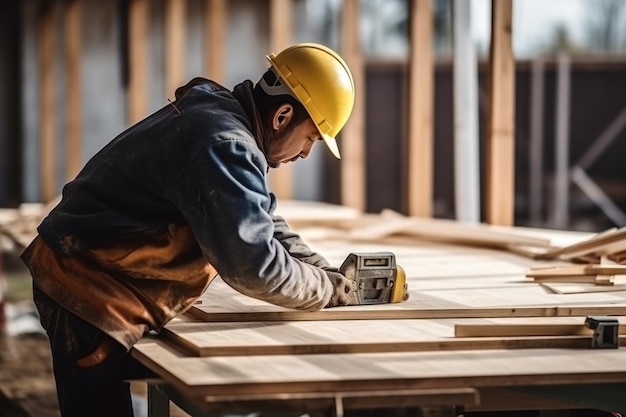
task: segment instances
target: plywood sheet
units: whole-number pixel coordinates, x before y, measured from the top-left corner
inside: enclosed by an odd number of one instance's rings
[[[621,350],[596,350],[591,355],[588,349],[571,349],[564,355],[563,349],[535,349],[531,351],[503,350],[436,352],[421,352],[303,355],[191,357],[159,340],[143,339],[132,350],[133,356],[190,396],[263,394],[305,392],[340,392],[366,390],[422,389],[572,383],[623,382],[626,378],[626,357]]]
[[[301,312],[278,307],[240,294],[218,279],[213,282],[199,300],[201,304],[193,306],[189,313],[200,319],[208,321],[258,320],[313,320],[402,318],[488,317],[488,315],[542,315],[549,316],[566,314],[564,308],[578,308],[577,314],[599,314],[598,309],[626,308],[626,291],[577,294],[557,294],[526,278],[525,274],[530,267],[548,264],[501,251],[424,242],[392,245],[381,242],[355,242],[343,240],[324,240],[311,242],[310,246],[323,255],[334,265],[339,266],[350,252],[390,251],[395,253],[397,263],[403,267],[407,275],[410,297],[408,301],[398,304],[342,307],[315,312]],[[583,307],[591,307],[595,310],[579,310]]]
[[[531,321],[514,324],[500,324],[489,321],[485,324],[463,324],[463,320],[456,319],[440,320],[360,320],[220,323],[188,322],[179,321],[168,324],[161,334],[178,347],[184,348],[192,356],[228,356],[251,355],[355,353],[419,351],[441,351],[471,349],[587,348],[591,346],[591,331],[575,331],[584,326],[584,317],[578,317],[575,323],[553,319],[552,323],[540,323]],[[458,334],[460,326],[470,329],[500,329],[500,333],[488,334],[479,333],[474,337],[470,334]],[[537,329],[552,327],[557,329],[553,334],[522,331],[533,326]],[[520,329],[520,333],[506,337],[501,328]],[[560,329],[570,330],[568,334]]]
[[[413,287],[409,301],[396,304],[338,307],[314,312],[306,312],[284,308],[245,296],[230,288],[217,278],[201,298],[201,304],[195,304],[188,313],[199,320],[210,322],[223,321],[327,320],[376,319],[460,318],[484,317],[533,316],[598,315],[626,315],[626,292],[563,295],[548,293],[535,283],[510,284],[510,286],[494,284],[488,291],[486,286],[469,286],[467,281],[447,279],[437,287],[421,291],[415,288],[411,280],[409,287]],[[446,289],[445,285],[459,283],[459,289]]]

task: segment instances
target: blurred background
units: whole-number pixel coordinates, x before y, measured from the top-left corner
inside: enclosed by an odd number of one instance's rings
[[[247,78],[256,81],[267,65],[265,55],[296,42],[311,41],[324,43],[344,54],[353,55],[342,36],[342,8],[358,2],[355,41],[362,70],[363,129],[355,134],[363,135],[365,192],[360,208],[375,213],[387,207],[407,214],[407,170],[412,162],[406,158],[408,110],[407,64],[410,54],[410,0],[110,0],[4,0],[0,8],[0,207],[15,207],[24,202],[50,202],[93,154],[129,125],[172,101],[175,87],[198,75],[212,78],[229,88]],[[622,161],[626,146],[626,2],[619,0],[513,0],[512,32],[515,63],[514,168],[514,224],[592,231],[626,224],[626,194]],[[454,29],[452,0],[432,0],[433,150],[432,216],[446,218],[457,218],[454,169]],[[289,168],[287,191],[278,190],[279,197],[342,203],[341,165],[319,146],[308,159]],[[470,39],[476,64],[479,159],[483,161],[487,113],[486,98],[492,8],[490,0],[469,0]],[[568,196],[566,203],[553,200],[555,194]],[[483,163],[479,183],[485,182]],[[566,166],[558,166],[565,153]]]

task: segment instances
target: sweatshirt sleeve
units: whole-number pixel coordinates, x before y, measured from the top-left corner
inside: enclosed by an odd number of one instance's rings
[[[320,254],[312,250],[302,239],[298,234],[291,229],[286,221],[283,217],[273,214],[273,208],[271,211],[274,224],[274,236],[290,254],[291,256],[304,262],[318,267],[324,269],[332,268],[331,267],[330,263]],[[272,200],[274,203],[275,199],[273,194],[271,194]]]
[[[214,266],[224,281],[236,290],[246,295],[285,307],[306,310],[319,310],[327,304],[332,294],[332,284],[323,270],[290,254],[289,245],[285,246],[279,238],[286,236],[284,232],[276,232],[274,219],[271,214],[272,202],[265,180],[266,164],[263,154],[251,145],[244,132],[230,132],[227,137],[203,148],[190,163],[176,181],[171,192],[171,198],[191,227],[207,261]]]

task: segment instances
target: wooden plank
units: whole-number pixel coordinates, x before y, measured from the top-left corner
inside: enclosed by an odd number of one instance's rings
[[[194,356],[222,356],[295,354],[396,352],[486,349],[586,348],[591,346],[591,332],[580,330],[584,319],[579,319],[577,325],[567,324],[536,325],[537,330],[532,330],[532,326],[522,324],[514,325],[466,325],[472,329],[480,328],[475,338],[468,329],[469,334],[463,334],[463,325],[454,323],[457,319],[434,322],[430,320],[375,320],[338,320],[331,323],[320,321],[282,322],[208,323],[179,321],[168,324],[160,334],[176,346],[184,349]],[[494,328],[494,334],[479,334]],[[508,326],[510,334],[505,334]],[[548,333],[553,328],[554,334]]]
[[[342,157],[341,164],[341,200],[342,204],[365,212],[366,198],[366,158],[365,153],[366,149],[365,138],[365,99],[366,95],[365,86],[364,60],[361,46],[360,33],[360,1],[353,0],[342,2],[341,23],[341,55],[351,70],[356,90],[355,103],[350,118],[342,130],[339,141],[339,146]]]
[[[525,282],[516,287],[510,284],[489,288],[485,281],[460,278],[456,280],[429,280],[421,284],[416,280],[409,280],[410,299],[404,303],[340,307],[313,312],[294,310],[277,306],[245,296],[228,287],[221,279],[216,278],[196,304],[188,310],[189,315],[200,321],[211,322],[261,321],[370,320],[383,320],[458,318],[517,317],[546,317],[604,315],[626,315],[626,297],[600,294],[596,297],[572,298],[547,293],[538,286],[529,287]],[[505,293],[502,299],[491,297],[485,293],[494,292],[500,287]],[[510,301],[519,298],[530,304],[522,305]],[[467,300],[466,304],[461,304],[457,299]],[[444,289],[450,285],[453,289]]]
[[[150,0],[129,0],[129,83],[127,95],[127,123],[130,125],[137,122],[147,115],[148,109],[147,103],[148,93],[147,86],[149,78],[148,65],[148,19]]]
[[[186,44],[186,0],[165,0],[164,20],[164,66],[165,88],[165,93],[173,102],[175,89],[184,84],[185,80]]]
[[[492,0],[492,17],[490,59],[489,66],[489,104],[486,172],[487,178],[486,201],[486,216],[488,224],[513,225],[514,217],[514,172],[515,160],[514,156],[515,126],[514,119],[515,111],[514,107],[515,87],[515,64],[512,45],[512,0]]]
[[[358,220],[363,213],[351,207],[339,206],[323,202],[307,202],[283,199],[278,201],[275,214],[285,218],[292,226],[297,228],[300,225],[332,223],[338,221],[347,221]]]
[[[480,168],[479,117],[478,82],[475,41],[471,29],[471,3],[465,0],[453,0],[452,5],[453,31],[453,79],[454,147],[454,188],[455,214],[457,220],[473,223],[479,223],[481,219],[480,212]]]
[[[73,179],[79,171],[82,165],[82,107],[81,92],[82,74],[81,76],[82,23],[81,0],[69,0],[65,6],[65,57],[67,72],[67,145],[66,170],[66,179],[69,180]]]
[[[54,93],[55,80],[54,75],[55,39],[53,6],[51,2],[42,2],[39,6],[38,14],[38,65],[39,89],[40,94],[39,101],[40,135],[40,153],[41,169],[40,173],[41,201],[46,202],[50,201],[57,195],[57,187],[56,183],[57,173],[56,153],[55,120],[56,115]]]
[[[584,294],[610,292],[626,292],[626,284],[623,280],[621,283],[613,283],[613,285],[600,285],[585,283],[569,283],[547,282],[543,281],[539,284],[557,294]]]
[[[570,106],[571,74],[569,54],[560,51],[557,58],[555,112],[554,155],[554,170],[551,196],[552,200],[550,206],[552,227],[556,229],[566,228],[569,222],[570,178],[571,169],[569,165],[570,153],[570,140],[569,136],[570,118]]]
[[[289,46],[291,42],[292,33],[292,0],[270,0],[269,20],[270,34],[269,38],[270,50],[277,54]],[[294,195],[294,173],[293,164],[282,164],[279,168],[270,170],[268,174],[268,179],[272,190],[276,195],[278,199],[293,199]]]
[[[565,317],[557,319],[550,318],[540,321],[534,320],[530,321],[510,320],[502,320],[498,323],[491,320],[487,323],[456,323],[454,327],[454,337],[514,337],[537,336],[588,336],[592,335],[594,331],[584,325],[585,317]],[[626,334],[626,317],[614,317],[620,321],[619,334]]]
[[[626,240],[626,227],[618,229],[610,229],[580,242],[550,251],[544,255],[546,259],[552,258],[571,259],[590,254],[597,253],[606,253],[614,245],[620,248]]]
[[[412,0],[410,4],[410,47],[409,58],[408,137],[407,150],[408,188],[407,192],[408,204],[408,213],[413,216],[424,217],[431,217],[433,213],[433,165],[434,151],[433,144],[434,62],[432,46],[432,29],[433,14],[431,0]]]
[[[287,393],[371,391],[415,389],[433,389],[467,387],[555,384],[564,383],[620,383],[626,380],[626,356],[618,349],[595,350],[591,355],[588,349],[571,349],[566,351],[558,349],[533,349],[530,353],[517,350],[486,350],[439,352],[397,352],[349,354],[276,355],[272,356],[262,355],[203,357],[190,357],[157,339],[144,339],[134,346],[131,353],[135,358],[191,397],[214,395],[254,395]]]
[[[596,284],[596,275],[567,275],[557,276],[548,275],[544,276],[536,276],[532,277],[535,282],[542,283],[585,283]]]
[[[205,33],[205,60],[204,67],[209,78],[219,83],[225,83],[224,70],[225,52],[224,54],[225,38],[226,9],[227,5],[225,0],[206,0]]]
[[[371,225],[352,229],[349,235],[351,239],[364,240],[376,240],[394,234],[410,235],[425,239],[430,239],[447,242],[492,246],[507,248],[512,245],[531,245],[545,248],[550,246],[550,240],[542,237],[534,237],[530,234],[515,233],[511,230],[505,231],[497,229],[488,225],[460,222],[441,219],[426,219],[414,217],[406,217],[388,210],[384,210],[379,220]]]
[[[590,264],[588,265],[568,265],[533,267],[526,272],[526,276],[536,278],[558,276],[574,276],[578,275],[582,276],[589,275],[605,275],[626,274],[626,265],[612,265]]]
[[[329,393],[317,393],[311,392],[301,393],[259,395],[238,395],[210,396],[204,397],[206,404],[206,410],[213,413],[224,412],[228,414],[237,413],[256,413],[265,411],[272,412],[279,410],[284,412],[291,411],[308,414],[312,412],[327,412],[335,409],[339,401],[343,410],[387,408],[397,409],[411,407],[438,406],[451,404],[469,406],[478,404],[479,397],[477,391],[472,388],[456,388],[434,389],[381,391],[373,389],[369,391]]]
[[[220,311],[216,312],[204,310],[195,306],[189,309],[189,315],[198,320],[206,322],[238,322],[261,321],[323,321],[346,320],[373,320],[377,319],[392,320],[417,319],[470,318],[517,317],[553,317],[587,315],[626,315],[626,305],[584,305],[582,306],[549,306],[527,307],[496,307],[486,308],[482,307],[470,308],[420,308],[394,310],[384,309],[359,309],[363,306],[331,309],[314,312],[304,312],[293,310],[261,311]]]

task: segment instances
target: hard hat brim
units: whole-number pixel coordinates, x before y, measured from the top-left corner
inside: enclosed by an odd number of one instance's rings
[[[341,159],[341,158],[338,146],[336,139],[326,134],[321,135],[325,143],[331,152],[337,159]]]

